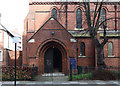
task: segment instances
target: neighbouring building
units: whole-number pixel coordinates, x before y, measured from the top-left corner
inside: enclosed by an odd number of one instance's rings
[[[76,69],[77,65],[81,66],[82,67],[97,67],[97,61],[96,52],[94,48],[92,39],[88,33],[84,34],[87,30],[87,24],[85,18],[85,10],[83,7],[82,2],[74,1],[69,2],[69,0],[68,1],[67,6],[67,29],[66,26],[66,19],[65,4],[64,0],[62,0],[63,2],[58,1],[56,0],[55,2],[51,1],[45,2],[46,1],[36,0],[30,0],[29,5],[29,12],[24,21],[23,43],[23,50],[22,65],[25,66],[30,66],[34,65],[39,68],[38,69],[39,74],[45,73],[56,72],[61,72],[65,74],[68,74],[70,69],[70,61],[73,61],[75,69]],[[120,45],[119,47],[120,41],[120,20],[117,21],[117,31],[115,31],[115,21],[113,20],[109,20],[111,21],[107,21],[107,31],[108,41],[105,46],[104,49],[105,62],[108,68],[109,67],[120,67]],[[120,2],[111,2],[107,1],[109,2],[104,2],[104,4],[102,8],[101,17],[101,21],[102,21],[107,18],[114,17],[115,17],[115,11],[118,18],[119,16],[120,18]],[[94,12],[94,10],[96,2],[91,2],[90,4],[91,8],[91,12]],[[101,40],[103,36],[103,27],[101,26],[98,31],[100,34]],[[117,3],[117,11],[114,9],[115,3]]]
[[[12,42],[13,35],[7,30],[6,29],[1,23],[0,26],[0,65],[9,65],[7,64],[8,60],[6,57],[8,56],[8,50],[10,46],[11,41],[10,43],[11,40]],[[12,46],[12,45],[11,44],[11,46]]]
[[[15,37],[18,37],[17,50],[18,51],[22,51],[22,36],[18,33],[18,29],[14,29],[16,30],[10,31]],[[15,47],[11,48],[10,49],[14,51],[15,49]]]
[[[17,57],[19,60],[17,64],[23,64],[21,63],[22,61],[22,53],[21,55],[22,51],[21,53],[22,49],[22,44],[21,40],[22,42],[21,38],[22,39],[20,35],[18,34],[16,33],[18,32],[8,31],[5,27],[5,26],[0,23],[0,65],[3,66],[10,66],[15,64],[13,63],[15,56],[14,58],[15,54],[14,56],[15,47],[15,43],[13,43],[13,37],[15,36],[19,37],[19,42],[17,44]],[[21,58],[18,58],[19,57]]]

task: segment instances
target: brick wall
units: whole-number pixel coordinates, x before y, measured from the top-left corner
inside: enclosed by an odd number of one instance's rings
[[[9,61],[8,59],[9,63],[9,66],[14,66],[15,64],[15,51],[9,51]],[[16,54],[16,65],[18,66],[22,66],[22,52],[21,51],[17,51]]]
[[[89,67],[95,66],[96,59],[94,59],[94,49],[92,39],[88,37],[84,38],[79,37],[75,38],[79,41],[76,43],[71,43],[69,39],[74,38],[64,29],[65,25],[65,15],[64,4],[61,8],[61,5],[49,4],[50,5],[46,4],[46,5],[42,3],[43,4],[30,5],[29,7],[30,9],[28,14],[26,18],[25,19],[24,24],[23,43],[23,59],[22,57],[23,63],[21,64],[25,65],[29,65],[36,64],[34,65],[42,68],[37,69],[42,72],[43,72],[44,66],[44,58],[39,58],[40,50],[44,47],[46,47],[47,43],[52,42],[50,41],[58,43],[63,46],[67,54],[68,59],[66,59],[67,65],[66,65],[68,68],[69,71],[69,57],[75,57],[76,61],[78,61],[77,64],[81,66],[91,66]],[[74,30],[76,27],[76,11],[79,7],[82,11],[82,21],[83,25],[82,25],[84,29],[87,29],[87,26],[84,9],[82,5],[68,5],[68,30]],[[118,61],[119,61],[120,54],[119,53],[120,49],[119,42],[120,44],[120,39],[116,38],[109,38],[108,42],[113,42],[113,51],[116,58],[105,58],[105,61],[108,66],[114,66],[118,67],[117,62]],[[103,7],[106,11],[106,18],[116,17],[114,16],[115,12],[114,9],[114,5],[104,5]],[[54,20],[48,20],[51,16],[51,11],[53,8],[57,9],[58,16],[57,17],[58,22],[57,22]],[[85,57],[81,57],[80,54],[80,43],[83,42],[85,43]],[[107,28],[110,30],[114,30],[114,20],[111,20],[107,21]],[[108,46],[107,48],[108,43],[107,43],[104,48],[105,57],[109,56],[108,55]],[[93,10],[95,6],[94,3],[91,3],[91,10]],[[35,40],[35,42],[31,43],[29,43],[30,38]],[[120,13],[120,9],[118,9],[118,17]],[[54,36],[50,34],[52,33],[50,32],[55,32]],[[77,54],[76,50],[78,48],[78,56]],[[40,55],[42,57],[44,57],[44,55]],[[64,70],[64,72],[64,73],[68,71]],[[118,21],[118,26],[120,25]],[[118,8],[120,7],[118,4]],[[120,30],[119,26],[118,29]],[[78,57],[78,59],[77,60],[77,55]],[[93,15],[94,14],[90,15],[93,16]],[[59,21],[60,23],[60,24],[58,23]],[[63,64],[65,64],[64,62]],[[33,35],[34,34],[36,35]],[[45,51],[44,52],[45,54]]]
[[[63,10],[64,6],[61,7],[61,5],[30,5],[30,11],[29,15],[33,15],[34,17],[34,21],[31,21],[30,19],[30,22],[34,22],[30,24],[29,23],[30,28],[34,29],[32,30],[37,30],[43,25],[47,18],[48,19],[51,15],[51,10],[54,8],[56,8],[58,12],[58,14],[57,18],[62,25],[65,26],[65,15],[64,10],[65,12],[64,8]],[[82,11],[82,16],[83,28],[87,29],[86,22],[85,14],[84,9],[82,5],[68,5],[68,30],[74,30],[75,27],[76,29],[76,12],[77,8],[80,8]],[[103,7],[106,11],[106,14],[107,18],[106,16],[107,20],[109,18],[114,18],[115,16],[115,12],[114,5],[103,5]],[[114,20],[110,20],[108,21],[107,22],[107,26],[109,30],[113,30],[114,28]],[[91,10],[94,10],[95,6],[94,3],[91,3]],[[119,6],[118,4],[118,11],[120,11]],[[60,12],[59,12],[58,8],[59,9],[61,8]],[[119,17],[119,12],[117,14]],[[29,20],[29,17],[28,19]]]

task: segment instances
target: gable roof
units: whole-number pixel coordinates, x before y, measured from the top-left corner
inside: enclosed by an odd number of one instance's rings
[[[61,27],[62,25],[62,28],[66,31],[73,37],[68,31],[69,30],[66,30],[64,26],[61,24],[60,23],[58,20],[52,17],[50,17],[42,26],[38,29],[28,41],[34,37],[36,33],[37,34],[49,21],[53,18]]]
[[[9,36],[14,37],[14,35],[9,31],[0,23],[0,30],[2,30],[6,32]]]

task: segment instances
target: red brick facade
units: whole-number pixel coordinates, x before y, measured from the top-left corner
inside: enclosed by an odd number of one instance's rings
[[[72,2],[68,3],[68,27],[66,31],[65,26],[65,15],[64,4],[62,7],[60,3],[49,2],[51,3],[43,2],[32,2],[30,3],[29,4],[29,12],[24,22],[23,44],[23,55],[22,59],[23,65],[28,65],[30,66],[34,64],[34,65],[38,67],[39,73],[44,73],[44,57],[47,50],[51,47],[53,47],[58,48],[62,55],[62,73],[67,74],[68,74],[69,70],[69,63],[70,57],[74,57],[76,61],[76,65],[82,66],[95,67],[97,62],[95,53],[92,40],[89,36],[77,34],[77,35],[70,33],[73,31],[78,32],[85,31],[87,28],[87,26],[85,18],[85,11],[82,5],[77,5],[73,3]],[[110,66],[114,67],[120,67],[120,65],[118,65],[118,63],[120,60],[120,48],[119,43],[120,45],[120,38],[119,40],[120,34],[120,23],[118,19],[118,25],[117,27],[118,31],[117,36],[110,36],[108,41],[109,41],[105,46],[104,48],[105,62],[109,68]],[[109,18],[114,17],[115,12],[113,2],[108,2],[107,4],[102,7],[106,10],[106,17]],[[79,7],[82,11],[82,27],[85,29],[83,30],[75,30],[76,26],[76,11]],[[108,43],[111,42],[113,43],[113,57],[108,57]],[[114,20],[109,20],[111,21],[107,21],[107,26],[109,32],[111,30],[114,31]],[[85,56],[80,56],[80,45],[82,41],[85,45]],[[57,20],[52,18],[51,16],[51,12],[54,7],[57,11]],[[94,10],[95,6],[94,3],[95,2],[91,3],[91,10]],[[120,10],[118,9],[117,10],[117,14],[118,18],[120,14]],[[72,39],[77,40],[77,42],[73,42],[69,41]],[[117,7],[120,8],[120,2]]]

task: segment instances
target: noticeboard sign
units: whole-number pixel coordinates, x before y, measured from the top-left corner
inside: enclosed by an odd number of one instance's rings
[[[74,57],[70,58],[70,64],[72,64],[72,70],[76,70],[76,61]]]
[[[13,37],[12,41],[14,42],[12,43],[18,43],[19,41],[19,37]]]

